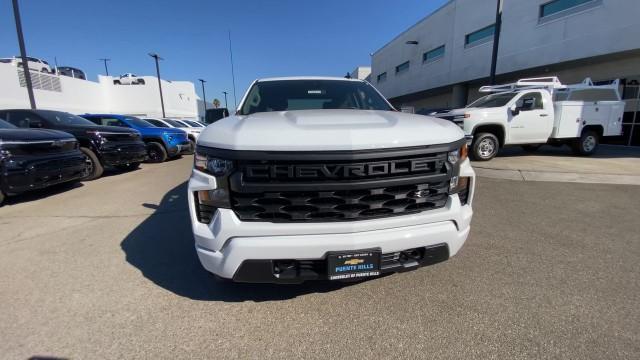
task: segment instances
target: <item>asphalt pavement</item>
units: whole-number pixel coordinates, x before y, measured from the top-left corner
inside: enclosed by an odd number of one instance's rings
[[[138,171],[110,176],[73,187],[64,186],[11,199],[0,211],[0,359],[25,359],[36,356],[78,359],[155,358],[351,358],[604,359],[640,359],[640,190],[638,186],[516,181],[480,178],[474,206],[476,212],[470,237],[459,254],[447,262],[409,272],[351,284],[319,282],[293,286],[218,284],[199,266],[194,250],[187,211],[186,186],[192,160],[191,156],[166,163],[144,165]]]

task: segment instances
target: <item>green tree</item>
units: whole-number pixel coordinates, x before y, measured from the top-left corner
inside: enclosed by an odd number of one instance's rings
[[[219,108],[221,104],[219,98],[218,100],[217,98],[213,100],[213,104],[214,108]]]

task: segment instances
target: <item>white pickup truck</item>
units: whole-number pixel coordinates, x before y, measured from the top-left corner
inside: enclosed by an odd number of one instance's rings
[[[479,91],[490,93],[461,109],[457,109],[436,116],[456,122],[465,132],[467,140],[471,145],[470,154],[475,160],[484,161],[489,160],[496,156],[501,147],[512,145],[521,145],[526,151],[535,151],[541,144],[570,145],[576,154],[589,155],[595,152],[602,136],[617,136],[622,134],[622,118],[624,110],[624,102],[620,100],[618,79],[609,85],[596,85],[588,78],[579,84],[563,85],[557,77],[539,78],[523,79],[511,84],[481,87]]]
[[[451,122],[396,111],[374,87],[365,81],[340,78],[296,77],[257,80],[251,85],[234,114],[209,125],[198,137],[193,171],[188,186],[188,199],[196,252],[204,268],[222,279],[231,279],[238,282],[297,283],[308,280],[350,280],[413,269],[445,260],[457,253],[467,238],[471,222],[475,175],[467,156],[467,147],[463,132]]]

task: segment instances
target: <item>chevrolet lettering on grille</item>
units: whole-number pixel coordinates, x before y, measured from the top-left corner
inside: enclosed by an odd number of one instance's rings
[[[284,165],[286,164],[270,165],[265,164],[247,165],[244,169],[244,173],[248,178],[261,179],[341,179],[371,177],[388,175],[407,174],[414,174],[430,172],[436,170],[437,162],[431,159],[420,159],[398,160],[367,163],[349,164],[303,164],[299,165],[295,164]]]

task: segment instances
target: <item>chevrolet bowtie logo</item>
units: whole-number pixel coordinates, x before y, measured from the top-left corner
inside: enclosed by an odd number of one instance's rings
[[[365,262],[361,259],[349,259],[351,260],[347,260],[343,263],[346,265],[357,265]]]

